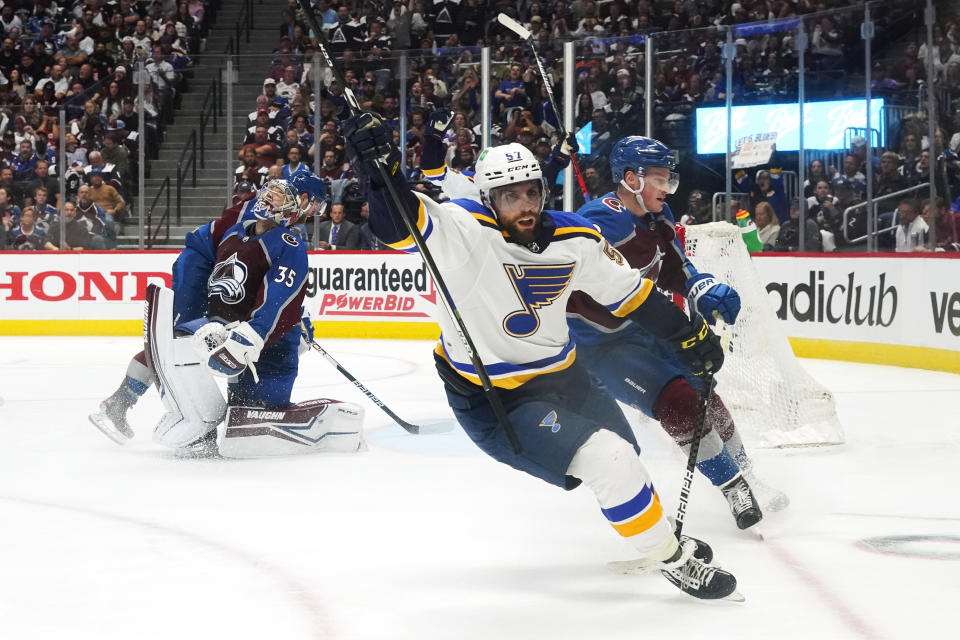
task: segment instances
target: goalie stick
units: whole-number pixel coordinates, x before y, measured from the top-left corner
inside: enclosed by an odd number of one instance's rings
[[[449,291],[429,250],[417,226],[412,222],[404,200],[397,190],[385,165],[381,160],[375,163],[381,179],[387,189],[390,197],[397,209],[440,294],[440,298],[447,313],[456,326],[459,337],[466,350],[478,376],[486,396],[511,446],[516,454],[522,453],[522,446],[511,423],[497,391],[493,385]],[[310,4],[309,0],[298,0],[299,5],[314,34],[318,49],[334,77],[342,87],[351,115],[357,115],[362,112],[356,97],[335,66],[325,46],[323,33]],[[315,91],[319,98],[319,87],[315,87]]]
[[[330,354],[320,345],[316,341],[311,341],[309,346],[318,352],[358,389],[374,404],[382,410],[400,426],[408,432],[415,435],[424,433],[420,426],[404,421],[396,414],[391,410],[349,372]]]
[[[558,108],[551,84],[546,74],[544,66],[533,41],[533,34],[516,21],[503,13],[499,13],[497,19],[502,25],[514,33],[522,40],[528,43],[531,49],[547,93],[549,102],[556,117],[562,140],[567,134],[563,124],[563,120]],[[591,200],[574,153],[571,152],[571,163],[578,180],[581,191],[586,202]]]

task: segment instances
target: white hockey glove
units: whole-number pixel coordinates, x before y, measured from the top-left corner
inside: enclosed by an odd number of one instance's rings
[[[428,122],[428,129],[431,134],[441,139],[443,138],[454,117],[453,111],[441,108],[436,110],[430,114]]]
[[[563,156],[568,158],[579,151],[579,146],[575,134],[571,132],[566,134],[566,136],[558,143],[559,147],[559,153]]]
[[[687,298],[692,308],[698,313],[705,318],[709,325],[714,325],[718,317],[723,319],[726,324],[734,324],[741,307],[741,302],[738,293],[731,287],[725,284],[717,282],[711,274],[701,273],[690,278],[686,284],[688,291]]]
[[[230,378],[240,375],[249,366],[255,381],[260,381],[254,364],[257,360],[263,347],[263,340],[247,322],[235,323],[226,326],[213,321],[201,327],[194,335],[193,347],[213,375]]]

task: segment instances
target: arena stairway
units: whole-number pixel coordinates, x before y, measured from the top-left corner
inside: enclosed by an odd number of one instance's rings
[[[145,207],[149,211],[159,192],[160,197],[152,212],[152,226],[156,228],[165,210],[167,194],[161,193],[165,179],[170,178],[170,230],[167,238],[164,225],[153,245],[153,249],[182,248],[185,233],[206,222],[219,216],[227,201],[226,124],[222,116],[218,121],[216,134],[208,123],[204,143],[204,166],[196,159],[197,182],[194,188],[189,177],[183,184],[181,195],[181,219],[176,219],[176,189],[177,165],[192,133],[196,130],[199,156],[199,129],[203,104],[210,85],[226,66],[225,51],[241,15],[242,3],[225,0],[217,14],[215,24],[210,28],[203,53],[194,56],[193,77],[188,80],[188,89],[174,115],[174,122],[167,123],[158,158],[146,161]],[[278,45],[282,5],[267,0],[261,3],[254,0],[249,43],[241,36],[238,81],[233,86],[233,154],[239,149],[246,131],[248,114],[255,109],[256,97],[262,92],[262,82],[270,68],[271,55]],[[138,214],[126,220],[118,239],[118,248],[138,248]],[[232,158],[229,166],[236,167],[240,163]]]

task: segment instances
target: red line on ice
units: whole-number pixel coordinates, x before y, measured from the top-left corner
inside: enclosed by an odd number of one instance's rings
[[[782,564],[786,566],[804,583],[811,588],[823,603],[850,629],[856,633],[859,637],[867,639],[878,639],[882,637],[870,624],[854,612],[851,608],[844,604],[839,596],[834,592],[815,574],[809,570],[783,547],[768,540],[764,544]]]

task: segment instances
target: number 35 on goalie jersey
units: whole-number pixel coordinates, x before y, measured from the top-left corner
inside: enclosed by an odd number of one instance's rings
[[[267,343],[277,340],[300,323],[308,265],[306,245],[285,227],[275,227],[262,234],[254,235],[255,223],[241,223],[229,228],[217,250],[216,262],[208,283],[208,317],[221,319],[225,322],[247,321]]]

